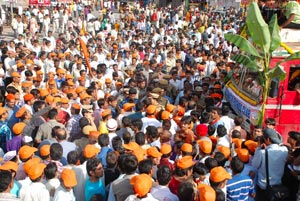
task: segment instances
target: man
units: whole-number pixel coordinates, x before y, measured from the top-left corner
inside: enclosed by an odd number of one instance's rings
[[[179,201],[178,197],[174,194],[172,193],[168,187],[172,177],[172,172],[170,168],[166,166],[162,166],[157,170],[157,174],[158,186],[153,187],[151,193],[154,198],[158,200],[166,200],[175,201]]]
[[[212,125],[217,129],[219,125],[223,125],[224,127],[224,122],[222,121],[220,117],[221,117],[221,109],[216,107],[214,107],[211,112],[212,121],[209,123]]]
[[[57,122],[56,118],[57,118],[58,113],[56,109],[51,109],[48,114],[49,121],[47,122],[42,124],[39,128],[37,134],[36,139],[35,139],[37,143],[40,143],[42,140],[51,138],[51,134],[52,128],[56,127],[54,126],[60,126],[58,127],[66,129],[65,128],[63,124]]]
[[[253,183],[252,179],[248,176],[242,175],[241,172],[242,172],[244,168],[244,164],[237,156],[232,159],[230,167],[231,167],[232,173],[232,179],[228,180],[227,185],[227,199],[228,201],[235,200],[249,200],[249,197],[255,197],[255,192]]]
[[[4,107],[8,109],[8,116],[7,123],[9,128],[12,129],[13,125],[18,122],[19,122],[19,119],[15,117],[15,115],[19,108],[20,107],[16,106],[16,99],[14,94],[9,94],[11,93],[7,94],[6,99],[6,103]]]
[[[142,117],[143,125],[142,131],[145,132],[146,132],[146,128],[149,126],[161,127],[161,123],[156,119],[155,115],[157,108],[155,105],[149,105],[146,110],[146,117]]]
[[[77,185],[77,182],[75,173],[73,170],[66,168],[62,171],[60,178],[61,182],[61,184],[55,191],[54,198],[53,196],[53,201],[58,201],[62,200],[69,201],[75,201],[75,197],[73,191],[73,187]]]
[[[86,164],[87,173],[89,177],[86,181],[85,184],[85,200],[90,200],[97,194],[99,194],[104,200],[106,197],[106,190],[104,185],[102,182],[101,178],[103,175],[103,168],[102,164],[100,160],[96,158],[91,158],[93,159],[89,159]]]
[[[13,188],[14,182],[12,174],[10,171],[2,170],[0,172],[0,179],[1,177],[0,186],[0,200],[14,201],[21,200],[17,198],[16,197],[16,196],[10,193],[11,189]]]
[[[210,174],[209,179],[210,185],[214,188],[220,188],[222,190],[226,198],[226,192],[227,194],[226,187],[227,181],[232,178],[230,174],[221,166],[217,166],[219,167],[215,167],[210,170]]]
[[[67,132],[70,137],[70,141],[73,141],[81,136],[79,136],[81,130],[79,125],[79,121],[82,116],[80,114],[80,110],[81,108],[79,104],[75,103],[73,103],[71,107],[71,115],[72,115],[68,122],[67,121],[66,128]]]
[[[113,182],[111,184],[109,192],[108,201],[119,201],[124,200],[130,195],[134,194],[133,188],[130,184],[130,179],[136,175],[136,171],[138,164],[137,157],[131,154],[127,154],[129,155],[124,155],[119,158],[118,163],[119,164],[124,164],[120,166],[120,167],[125,174],[124,176],[119,178]]]
[[[32,107],[35,100],[34,96],[33,95],[29,93],[30,94],[27,94],[23,96],[24,102],[25,104],[24,105],[28,111],[32,114],[33,114],[33,109]]]
[[[21,200],[33,200],[37,201],[50,200],[50,195],[48,190],[47,190],[45,185],[41,182],[44,174],[44,170],[46,166],[44,163],[38,163],[36,164],[30,166],[32,167],[29,168],[27,173],[32,183],[30,185],[26,186],[25,185],[20,189],[20,193],[19,195]]]
[[[0,147],[4,150],[2,151],[6,152],[6,145],[7,141],[11,140],[12,138],[12,133],[9,127],[7,126],[8,112],[7,108],[0,107]]]
[[[7,87],[11,86],[15,88],[21,93],[23,92],[22,89],[22,87],[20,83],[21,79],[21,75],[17,72],[12,72],[11,75],[12,79],[12,83],[10,83]]]
[[[176,162],[176,165],[174,173],[171,180],[169,184],[170,191],[174,194],[178,195],[179,192],[178,191],[180,184],[185,182],[192,183],[193,183],[192,174],[193,176],[193,167],[195,163],[192,159],[192,156],[184,156]]]
[[[282,0],[283,8],[283,12],[284,18],[279,21],[280,28],[284,28],[299,29],[300,27],[300,6],[298,2],[296,1],[286,0]]]
[[[282,176],[283,176],[285,164],[287,159],[288,153],[288,149],[284,146],[280,146],[281,141],[278,139],[278,135],[274,129],[266,128],[268,129],[263,130],[264,144],[262,145],[258,141],[259,145],[256,150],[252,160],[252,167],[257,168],[258,174],[258,178],[256,190],[257,194],[257,200],[268,200],[266,197],[266,166],[265,151],[268,150],[268,156],[269,181],[271,186],[276,185],[280,185]],[[265,149],[261,148],[265,145]]]
[[[67,156],[69,152],[74,151],[78,148],[77,147],[73,142],[68,142],[67,139],[67,135],[66,130],[62,128],[59,128],[55,131],[56,135],[56,139],[59,144],[63,147],[63,157],[61,161],[63,165],[67,165]]]

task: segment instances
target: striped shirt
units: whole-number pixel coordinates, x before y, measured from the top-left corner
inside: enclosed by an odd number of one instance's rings
[[[249,196],[255,193],[254,185],[253,184],[252,179],[248,176],[237,174],[232,177],[232,179],[228,180],[227,185],[227,196],[226,200],[229,201],[247,201],[249,200]]]

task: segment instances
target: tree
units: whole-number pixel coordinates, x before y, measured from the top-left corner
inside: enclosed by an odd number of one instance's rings
[[[257,2],[251,2],[249,6],[246,18],[246,23],[247,29],[249,36],[248,40],[244,37],[237,34],[225,34],[225,39],[229,41],[239,48],[242,51],[241,54],[233,55],[231,59],[236,62],[245,66],[253,71],[258,72],[259,78],[258,76],[259,83],[262,88],[262,105],[261,110],[259,115],[258,124],[262,125],[265,114],[265,108],[270,86],[272,79],[278,79],[281,81],[285,79],[286,73],[280,64],[281,63],[286,61],[300,58],[300,52],[296,52],[283,60],[277,63],[274,68],[270,68],[270,60],[272,56],[272,52],[276,50],[281,44],[281,39],[279,33],[279,26],[277,22],[277,15],[274,15],[268,25],[264,20],[262,16],[259,8]]]

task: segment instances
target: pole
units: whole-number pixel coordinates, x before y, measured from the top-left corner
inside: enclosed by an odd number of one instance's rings
[[[13,4],[12,0],[10,1],[10,5],[11,17],[11,21],[13,18],[13,8],[12,4]]]

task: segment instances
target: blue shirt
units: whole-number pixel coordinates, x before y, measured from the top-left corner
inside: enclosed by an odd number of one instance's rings
[[[226,187],[227,191],[227,195],[226,193],[227,199],[225,200],[230,201],[240,201],[245,200],[245,201],[249,199],[250,195],[255,193],[254,186],[252,180],[249,176],[241,175],[242,174],[237,174],[232,177],[232,179],[228,180]]]
[[[88,201],[96,194],[100,194],[104,199],[104,201],[106,197],[106,193],[105,186],[103,184],[101,179],[100,179],[96,182],[91,182],[89,178],[90,177],[88,177],[85,184],[85,192],[84,190],[85,196],[85,200]]]
[[[285,146],[281,146],[277,144],[272,144],[267,147],[268,151],[268,155],[269,177],[269,185],[277,185],[281,184],[281,179],[283,175],[284,169],[284,168],[288,154],[288,150]],[[257,168],[258,174],[258,181],[257,185],[262,189],[266,189],[266,177],[265,156],[265,150],[258,147],[255,152],[252,162],[252,167]]]
[[[20,192],[21,185],[18,181],[14,180],[14,184],[12,190],[11,188],[10,193],[16,196],[17,197],[19,197],[19,190]]]
[[[8,127],[7,122],[4,122],[0,121],[0,145],[4,152],[8,151],[7,150],[7,145],[6,147],[7,141],[8,141],[12,139],[12,133],[10,128]]]
[[[8,126],[11,130],[12,128],[15,124],[19,122],[20,119],[15,116],[16,112],[20,109],[18,108],[20,107],[16,106],[12,109],[9,109],[8,112],[9,116],[7,122],[7,123]],[[8,108],[7,106],[4,107]]]
[[[99,153],[97,158],[100,160],[103,166],[103,168],[106,168],[107,166],[106,158],[108,153],[113,150],[108,147],[101,147],[101,149],[100,153]]]

